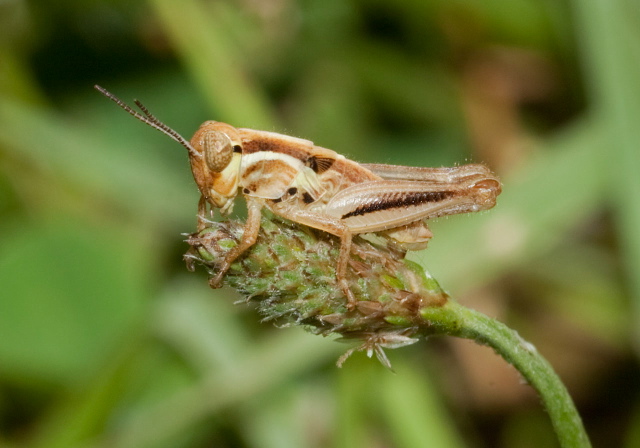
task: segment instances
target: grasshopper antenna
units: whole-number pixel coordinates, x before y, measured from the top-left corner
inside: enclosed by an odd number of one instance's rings
[[[143,116],[117,97],[105,89],[98,85],[95,85],[94,88],[127,112],[139,120],[156,129],[168,136],[186,148],[191,156],[202,158],[201,154],[197,152],[187,140],[174,130],[163,123],[150,113],[146,107],[139,100],[134,100],[135,103],[144,114]]]

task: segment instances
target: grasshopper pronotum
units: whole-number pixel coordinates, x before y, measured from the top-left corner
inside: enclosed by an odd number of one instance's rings
[[[336,269],[337,280],[348,300],[348,308],[354,308],[356,300],[346,279],[353,234],[376,233],[406,250],[423,249],[432,235],[424,220],[439,216],[483,210],[494,206],[501,187],[499,179],[483,164],[471,164],[448,168],[422,168],[377,164],[359,164],[329,149],[316,146],[310,141],[270,132],[235,127],[221,122],[205,121],[189,141],[154,117],[138,100],[134,101],[143,114],[136,111],[99,85],[94,87],[136,118],[169,136],[187,149],[194,178],[201,193],[198,206],[199,228],[205,227],[207,213],[218,207],[223,215],[230,213],[236,196],[240,190],[247,201],[248,215],[241,242],[219,263],[219,270],[210,285],[217,288],[233,261],[255,243],[260,229],[261,211],[264,206],[286,219],[336,235],[341,239],[340,253]]]

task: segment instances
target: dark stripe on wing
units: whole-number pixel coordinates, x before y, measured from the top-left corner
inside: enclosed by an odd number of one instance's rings
[[[451,198],[457,194],[453,191],[443,191],[427,192],[422,191],[418,192],[413,192],[389,195],[385,197],[381,197],[378,201],[371,203],[365,204],[342,216],[342,219],[374,212],[409,206],[414,206],[426,203],[436,203]]]

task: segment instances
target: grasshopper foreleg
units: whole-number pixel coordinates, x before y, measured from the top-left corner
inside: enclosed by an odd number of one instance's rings
[[[216,288],[220,287],[224,276],[231,265],[236,259],[256,242],[259,233],[261,222],[261,210],[264,205],[263,200],[255,198],[247,197],[247,202],[248,216],[244,228],[241,240],[238,245],[229,251],[226,256],[221,262],[217,274],[209,283],[211,287]]]

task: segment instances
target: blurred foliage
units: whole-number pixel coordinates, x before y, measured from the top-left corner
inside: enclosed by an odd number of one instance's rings
[[[139,98],[163,121],[188,137],[207,118],[300,136],[361,161],[429,166],[485,161],[503,175],[504,191],[495,210],[478,215],[443,219],[433,224],[435,237],[428,250],[414,255],[460,300],[511,325],[548,357],[574,396],[595,446],[638,446],[640,430],[640,374],[638,366],[640,307],[640,104],[640,10],[636,1],[471,0],[363,0],[73,1],[60,2],[8,0],[0,3],[0,447],[366,447],[555,446],[550,424],[531,391],[491,351],[464,341],[429,341],[390,354],[397,376],[357,354],[339,371],[333,364],[346,346],[293,329],[278,330],[264,324],[228,290],[209,290],[204,275],[184,274],[182,233],[193,231],[198,195],[181,147],[128,116],[91,89],[97,82],[124,99]]]

